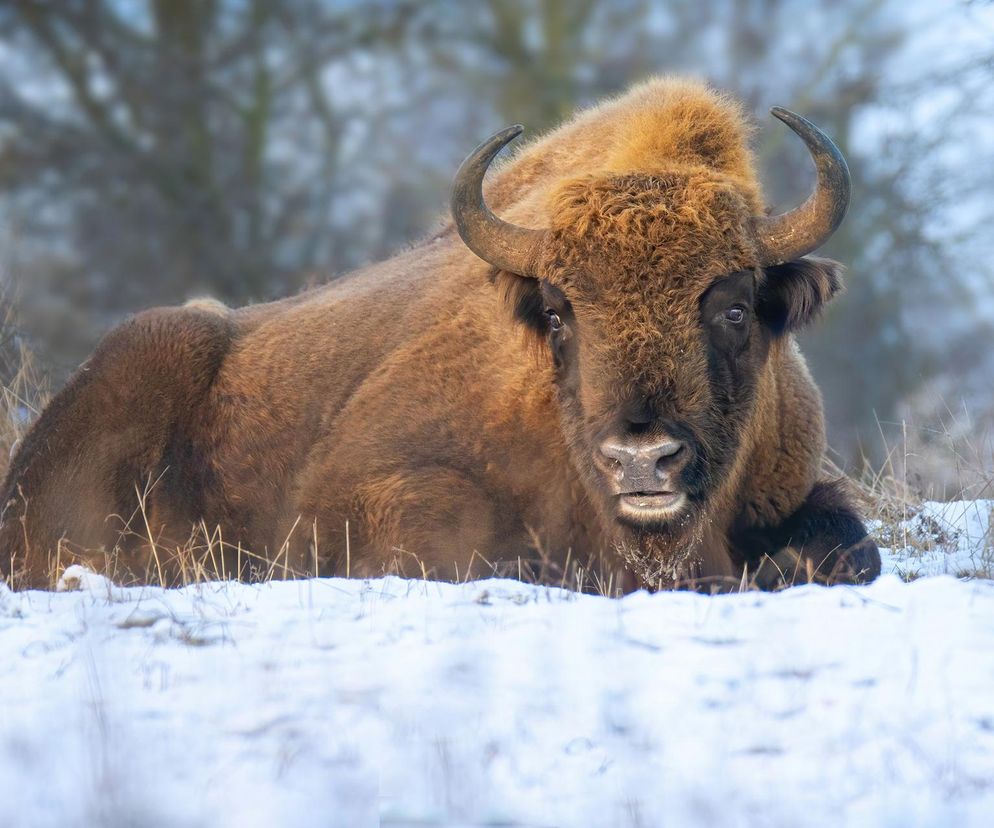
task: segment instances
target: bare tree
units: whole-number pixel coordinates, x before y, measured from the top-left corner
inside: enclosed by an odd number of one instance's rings
[[[20,0],[0,12],[0,28],[19,70],[0,77],[0,186],[13,200],[17,236],[31,264],[11,265],[32,275],[25,288],[113,314],[151,303],[171,302],[207,290],[235,303],[265,297],[299,284],[303,272],[327,261],[327,241],[335,228],[329,218],[344,182],[338,161],[344,134],[356,113],[340,107],[322,73],[330,63],[356,54],[398,49],[413,7],[404,3],[366,3],[343,7],[301,0],[277,5],[259,0],[243,4],[206,0],[151,0],[129,17],[121,4],[105,0],[68,0],[64,3]],[[80,354],[78,338],[50,329],[48,340],[69,338],[69,353]]]

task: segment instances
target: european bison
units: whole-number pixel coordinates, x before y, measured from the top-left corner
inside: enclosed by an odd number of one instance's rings
[[[374,576],[387,570],[450,579],[489,572],[486,563],[541,559],[557,577],[570,560],[622,573],[622,588],[737,583],[745,575],[767,586],[800,578],[856,581],[879,573],[879,555],[840,485],[820,473],[825,443],[821,398],[792,337],[841,289],[839,264],[806,256],[829,238],[848,209],[849,177],[843,157],[827,137],[802,117],[778,108],[772,112],[803,140],[817,165],[817,188],[803,205],[780,216],[767,216],[748,143],[747,119],[735,103],[696,82],[656,78],[586,112],[524,149],[482,184],[493,157],[522,130],[517,126],[498,133],[470,155],[457,174],[452,197],[453,221],[406,253],[290,299],[234,310],[209,300],[144,312],[109,333],[39,418],[12,461],[5,486],[0,548],[4,574],[21,587],[46,585],[55,563],[102,554],[134,578],[178,578],[175,554],[197,523],[225,539],[211,560],[229,574],[245,575],[248,560],[266,560],[275,572]]]

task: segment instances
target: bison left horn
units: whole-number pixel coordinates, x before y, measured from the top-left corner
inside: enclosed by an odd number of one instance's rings
[[[790,261],[810,253],[825,243],[843,221],[849,205],[851,184],[849,171],[845,160],[838,148],[819,128],[804,118],[786,109],[774,106],[770,113],[783,122],[805,142],[817,168],[817,183],[814,191],[802,205],[781,215],[756,219],[754,227],[758,255],[762,266],[771,266]]]
[[[451,210],[459,233],[464,243],[478,256],[497,268],[523,276],[535,277],[539,250],[546,231],[524,228],[504,221],[495,216],[485,203],[482,188],[484,176],[493,159],[508,143],[522,133],[524,127],[515,125],[498,132],[475,149],[464,161],[456,174],[451,195]]]

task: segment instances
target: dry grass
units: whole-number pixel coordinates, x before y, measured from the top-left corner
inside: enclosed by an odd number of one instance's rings
[[[0,476],[5,476],[9,459],[33,421],[44,407],[50,396],[47,378],[39,368],[19,332],[12,304],[0,293],[0,463]]]
[[[994,514],[987,522],[986,536],[966,537],[955,525],[963,515],[953,512],[946,520],[935,516],[927,503],[962,501],[971,504],[978,501],[994,500],[994,457],[988,438],[965,439],[953,433],[943,424],[928,427],[929,435],[927,464],[934,464],[944,458],[948,468],[954,470],[957,484],[951,488],[928,482],[915,469],[920,466],[922,441],[919,434],[925,428],[902,422],[900,431],[901,437],[894,445],[889,444],[882,428],[878,431],[885,450],[885,461],[875,465],[864,456],[860,473],[851,477],[872,533],[880,546],[892,549],[906,550],[906,563],[899,567],[899,574],[909,581],[923,573],[915,562],[955,553],[960,543],[976,550],[969,568],[952,573],[964,577],[994,578]],[[839,467],[830,461],[825,462],[830,474],[841,474]],[[971,505],[964,509],[979,508]]]

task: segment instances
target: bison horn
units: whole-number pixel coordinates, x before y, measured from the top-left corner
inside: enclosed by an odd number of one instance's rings
[[[786,109],[774,106],[770,113],[786,124],[804,141],[815,163],[817,170],[817,183],[814,191],[802,205],[781,215],[757,219],[754,228],[760,263],[765,266],[772,266],[796,259],[813,251],[827,241],[844,219],[849,205],[851,184],[847,164],[839,149],[820,129],[804,118]]]
[[[482,188],[484,176],[492,160],[508,143],[522,133],[524,127],[516,125],[500,131],[488,139],[473,151],[461,165],[454,180],[451,197],[451,210],[459,233],[464,243],[478,256],[497,268],[524,276],[535,277],[540,245],[545,235],[544,231],[524,228],[504,221],[496,217],[485,203]]]

